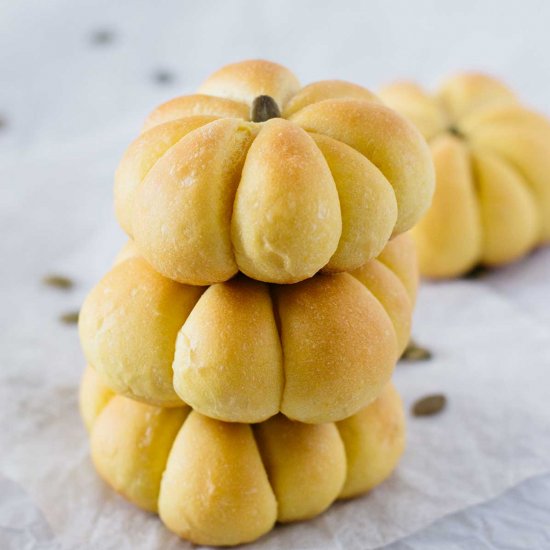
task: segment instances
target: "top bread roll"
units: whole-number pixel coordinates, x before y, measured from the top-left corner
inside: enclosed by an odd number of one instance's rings
[[[430,144],[436,171],[437,185],[432,206],[413,231],[417,245],[421,274],[436,278],[460,276],[478,265],[497,266],[516,260],[540,244],[550,241],[550,122],[544,117],[521,106],[513,93],[501,82],[484,74],[466,73],[448,79],[433,96],[411,82],[396,83],[382,90],[381,95],[386,102],[416,124]]]
[[[294,75],[282,65],[258,60],[230,64],[210,76],[195,95],[178,97],[158,107],[147,119],[141,135],[129,146],[118,168],[115,180],[115,208],[121,226],[135,242],[140,253],[160,274],[184,284],[203,285],[226,281],[239,271],[256,280],[286,284],[308,279],[321,269],[331,272],[354,270],[379,254],[390,237],[410,229],[429,206],[435,180],[429,149],[417,129],[362,87],[342,81],[320,81],[302,88]]]

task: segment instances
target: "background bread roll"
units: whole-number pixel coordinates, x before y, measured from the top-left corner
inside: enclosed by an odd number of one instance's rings
[[[411,83],[397,83],[382,90],[381,95],[385,102],[415,123],[429,142],[435,166],[437,184],[431,208],[412,232],[417,243],[421,273],[429,277],[453,277],[462,275],[477,265],[497,266],[511,262],[523,256],[535,247],[550,241],[550,122],[543,117],[522,107],[512,92],[498,80],[485,75],[472,73],[458,75],[446,81],[433,96]]]

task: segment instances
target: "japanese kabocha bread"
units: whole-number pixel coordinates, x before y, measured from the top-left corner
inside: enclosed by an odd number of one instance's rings
[[[513,261],[539,245],[550,241],[550,121],[523,107],[511,91],[499,81],[481,74],[463,74],[450,79],[432,96],[413,83],[399,83],[388,87],[380,93],[386,103],[408,117],[416,124],[430,144],[435,166],[437,184],[432,206],[413,232],[417,243],[421,274],[432,277],[453,277],[466,273],[477,265],[496,266]]]
[[[101,477],[118,492],[141,508],[157,513],[170,530],[198,544],[213,545],[234,545],[254,540],[270,530],[276,521],[289,522],[307,519],[320,514],[338,498],[349,498],[369,491],[388,477],[394,469],[404,449],[404,416],[400,398],[392,384],[386,385],[377,399],[354,415],[340,422],[313,425],[290,421],[281,414],[254,426],[213,420],[187,407],[160,408],[116,395],[102,384],[94,370],[88,367],[81,385],[81,412],[90,434],[92,460]]]
[[[417,281],[416,255],[409,233],[393,238],[378,257],[350,273],[322,274],[293,285],[267,284],[239,275],[229,281],[205,287],[183,285],[159,274],[137,253],[134,245],[126,249],[115,266],[90,293],[82,307],[79,320],[81,341],[87,361],[97,372],[104,383],[115,392],[146,403],[166,407],[178,407],[185,403],[206,416],[230,422],[261,422],[281,412],[291,419],[309,423],[321,423],[347,418],[376,398],[389,379],[397,359],[408,341]]]
[[[287,68],[267,61],[247,61],[226,66],[208,78],[195,94],[174,99],[158,107],[148,118],[140,136],[128,148],[117,171],[115,181],[115,203],[118,220],[145,259],[162,275],[186,284],[201,285],[226,281],[240,271],[253,279],[277,283],[293,283],[311,277],[320,270],[335,272],[354,270],[379,254],[390,237],[410,229],[426,210],[432,197],[434,176],[428,147],[416,128],[362,87],[342,81],[321,81],[303,87]]]

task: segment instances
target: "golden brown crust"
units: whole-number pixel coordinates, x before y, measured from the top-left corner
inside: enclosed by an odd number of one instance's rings
[[[290,418],[304,422],[317,423],[345,418],[370,402],[377,396],[390,377],[397,359],[397,344],[395,330],[387,313],[370,291],[348,273],[330,275],[322,275],[297,284],[277,287],[275,293],[281,333],[285,370],[285,383],[281,411]]]
[[[314,103],[317,103],[326,99],[347,98],[352,98],[380,102],[379,98],[373,93],[365,88],[352,83],[338,80],[326,80],[312,83],[304,87],[292,97],[285,107],[283,114],[284,118],[289,118],[298,111]]]
[[[394,231],[395,235],[404,232],[415,224],[429,206],[434,188],[434,179],[433,168],[428,147],[417,129],[408,121],[384,105],[370,101],[345,98],[325,100],[311,105],[294,114],[290,119],[309,131],[325,135],[343,142],[357,150],[377,166],[391,184],[395,193],[398,209],[398,216]]]
[[[284,107],[287,102],[300,88],[300,84],[293,73],[281,65],[263,60],[250,60],[227,65],[214,73],[200,86],[199,92],[204,94],[224,97],[250,105],[255,98],[261,95],[268,95],[276,101],[280,108]]]
[[[198,116],[208,116],[214,119],[219,118],[236,118],[245,120],[249,120],[249,108],[246,104],[228,99],[198,94],[183,96],[175,98],[159,106],[147,117],[142,130],[143,133],[156,126],[172,121]]]
[[[118,221],[128,235],[133,236],[133,220],[136,196],[138,188],[157,162],[169,149],[180,141],[185,136],[198,128],[216,120],[216,117],[204,116],[191,116],[184,119],[172,121],[154,127],[137,138],[129,147],[125,153],[117,169],[115,176],[115,209]]]
[[[336,272],[353,269],[361,266],[379,254],[390,238],[397,219],[397,202],[391,185],[378,168],[365,157],[348,145],[328,137],[317,134],[311,134],[317,145],[324,156],[333,177],[338,195],[342,217],[342,230],[338,246],[323,271]]]
[[[94,367],[105,384],[118,393],[154,404],[165,406],[181,406],[181,402],[172,385],[172,363],[177,333],[202,293],[203,288],[180,285],[159,275],[141,258],[131,258],[113,268],[89,294],[82,307],[79,318],[79,327],[82,346],[89,363]]]
[[[282,415],[278,415],[256,426],[255,433],[256,439],[270,483],[278,503],[277,521],[288,522],[308,519],[320,514],[331,505],[340,493],[346,478],[346,456],[344,446],[334,423],[310,425],[292,421]]]
[[[189,411],[187,407],[171,408],[161,408],[130,400],[121,396],[114,396],[104,407],[94,423],[91,435],[91,448],[92,460],[100,476],[118,492],[140,507],[153,512],[157,512],[160,483],[173,442]]]
[[[372,260],[360,268],[349,273],[369,289],[382,306],[390,318],[396,333],[398,350],[399,357],[409,342],[413,309],[413,304],[407,290],[398,277],[392,270],[381,262],[376,260]]]
[[[227,421],[256,422],[264,420],[276,414],[279,410],[284,381],[282,352],[269,293],[267,285],[243,277],[209,287],[191,313],[178,335],[173,365],[175,390],[182,399],[196,410],[209,416]]]
[[[81,417],[89,433],[96,419],[105,406],[114,395],[114,392],[102,383],[94,369],[88,365],[84,371],[80,385],[79,398],[79,409]]]
[[[340,494],[340,498],[350,498],[369,491],[381,483],[392,473],[404,451],[405,445],[405,416],[401,399],[394,386],[390,382],[376,401],[353,416],[337,423],[337,427],[344,444],[347,458],[347,474],[346,481]]]
[[[236,119],[220,119],[200,128],[187,135],[168,150],[166,154],[158,160],[142,182],[136,193],[132,228],[134,238],[142,255],[162,274],[172,279],[196,285],[227,280],[239,271],[233,253],[231,238],[231,221],[233,204],[238,182],[235,176],[242,169],[248,149],[254,138],[254,127]],[[189,160],[183,164],[178,161],[183,156]]]
[[[270,282],[281,283],[295,282],[314,275],[322,265],[326,265],[337,248],[342,224],[338,194],[328,165],[312,138],[300,128],[282,119],[272,119],[265,123],[248,151],[235,199],[232,222],[232,241],[236,260],[240,270],[250,277]]]
[[[277,516],[277,503],[261,460],[250,425],[219,422],[192,411],[177,436],[169,456],[161,483],[159,502],[159,514],[166,526],[180,536],[189,539],[198,544],[211,545],[234,545],[252,541],[272,529]]]
[[[413,306],[416,302],[417,291],[419,283],[419,277],[416,247],[410,231],[391,239],[380,254],[376,259],[388,267],[399,279],[405,288]]]

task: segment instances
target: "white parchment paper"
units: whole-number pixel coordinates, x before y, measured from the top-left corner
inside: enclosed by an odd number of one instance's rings
[[[245,1],[185,3],[97,2],[56,0],[48,3],[25,1],[3,5],[0,21],[0,113],[7,123],[0,131],[0,549],[183,549],[192,547],[168,533],[155,516],[143,513],[116,496],[98,479],[90,463],[85,432],[77,413],[77,390],[83,364],[75,327],[60,324],[59,315],[78,308],[86,292],[105,271],[124,239],[112,216],[112,171],[150,106],[191,88],[215,66],[239,58],[265,56],[290,64],[306,81],[333,76],[352,79],[374,87],[407,72],[412,50],[420,61],[417,77],[426,81],[463,66],[479,66],[480,50],[486,56],[481,64],[523,86],[540,108],[548,96],[541,72],[516,56],[517,17],[531,13],[523,8],[493,29],[496,42],[483,43],[475,33],[443,58],[444,50],[432,44],[454,34],[454,25],[469,23],[470,8],[450,15],[436,3],[424,2],[422,21],[431,21],[428,33],[410,24],[409,2],[374,5],[352,1],[353,13],[310,2],[249,3]],[[538,251],[523,262],[478,279],[424,285],[420,296],[414,331],[416,339],[435,353],[432,362],[399,365],[395,379],[408,408],[417,397],[443,391],[449,399],[445,412],[433,418],[408,418],[408,449],[395,476],[369,496],[334,506],[329,512],[308,523],[279,527],[250,548],[275,549],[366,549],[384,545],[418,531],[447,514],[489,500],[530,477],[550,471],[550,249]],[[548,37],[539,8],[523,29],[536,51],[546,51],[541,37]],[[41,277],[54,271],[75,278],[76,288],[66,292],[42,286]],[[90,32],[99,27],[116,31],[111,46],[90,47]],[[172,66],[177,79],[163,88],[150,79],[153,71]],[[478,21],[492,21],[492,10],[471,2]],[[453,523],[457,538],[468,535],[468,523]],[[353,55],[348,52],[376,52],[385,48],[386,57]],[[327,20],[337,36],[325,43]],[[241,14],[247,12],[257,24],[251,28]],[[292,5],[294,27],[289,32],[288,13]],[[415,537],[421,549],[429,540]]]
[[[69,548],[183,548],[187,546],[168,534],[156,518],[136,509],[114,494],[96,476],[89,461],[86,437],[77,413],[77,387],[83,364],[75,327],[60,324],[58,315],[78,307],[86,291],[106,268],[123,238],[111,217],[109,179],[101,170],[79,174],[80,156],[48,152],[48,159],[8,164],[0,178],[26,182],[26,194],[13,188],[2,202],[4,229],[2,256],[14,258],[4,273],[1,286],[2,358],[0,408],[1,488],[0,545],[19,549],[25,540]],[[408,408],[413,400],[431,392],[445,392],[449,401],[447,410],[437,417],[409,419],[408,449],[396,475],[369,496],[334,506],[329,512],[310,522],[276,529],[257,544],[266,549],[301,548],[373,548],[420,529],[439,517],[490,498],[530,476],[550,471],[550,442],[548,392],[550,377],[550,338],[544,314],[549,283],[535,286],[539,301],[527,296],[525,290],[517,297],[515,279],[506,271],[478,279],[425,285],[421,290],[414,333],[417,339],[431,349],[435,357],[428,363],[400,364],[395,376]],[[513,269],[521,276],[550,269],[550,250],[541,250]],[[79,285],[69,292],[44,287],[39,279],[52,270],[72,276]],[[109,144],[94,153],[98,159],[108,157]],[[54,186],[51,193],[42,190],[49,181]],[[75,186],[75,173],[82,179]],[[109,182],[99,187],[94,181]]]

